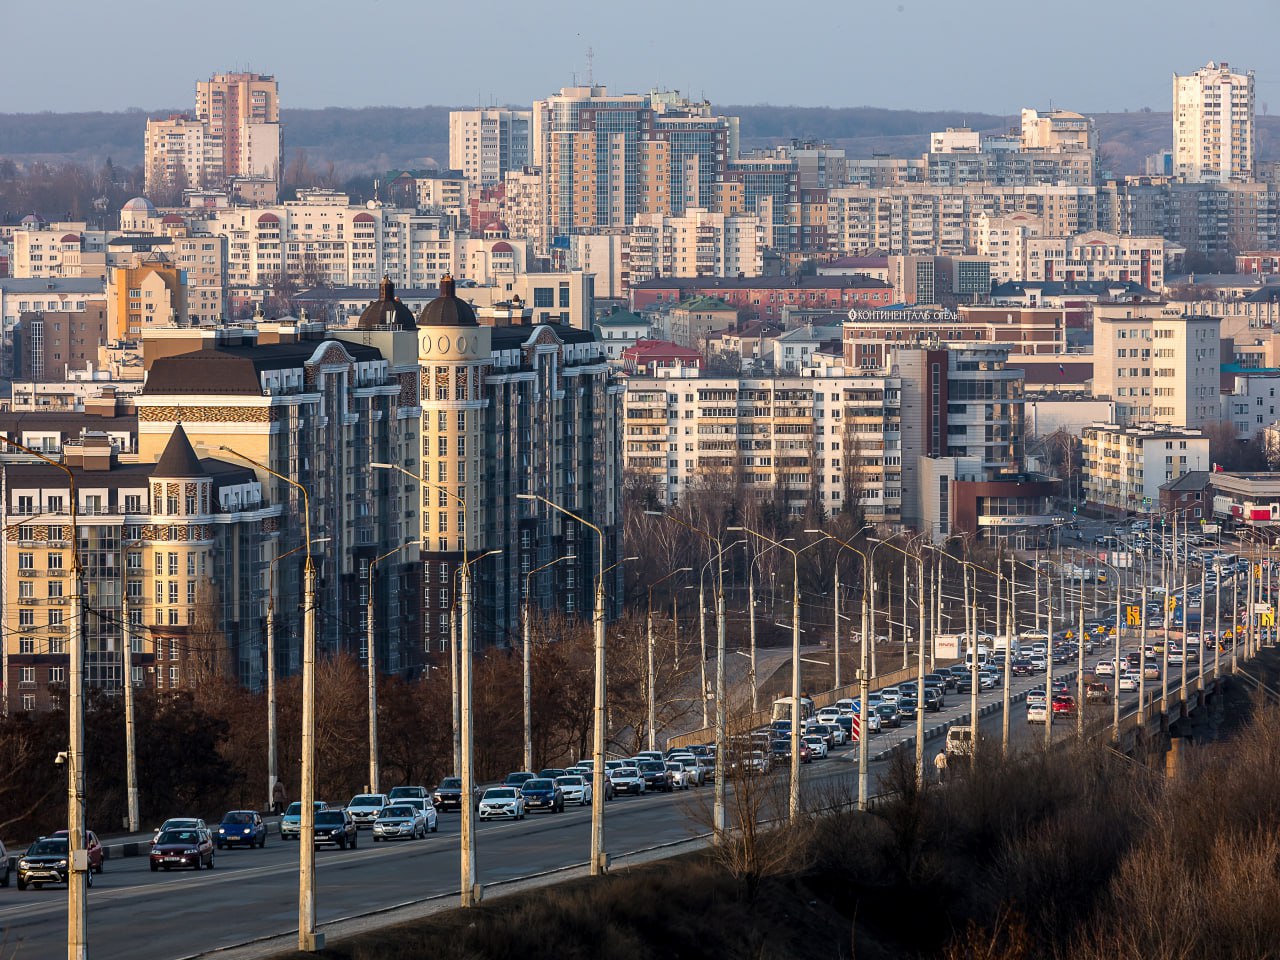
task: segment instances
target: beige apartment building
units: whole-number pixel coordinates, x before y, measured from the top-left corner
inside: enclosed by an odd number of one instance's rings
[[[466,180],[478,186],[488,186],[502,182],[507,173],[520,170],[530,163],[531,110],[489,109],[449,111],[449,165],[452,170],[461,171]]]
[[[700,208],[689,208],[681,215],[637,214],[627,232],[628,264],[631,282],[641,282],[657,277],[753,277],[762,275],[765,232],[760,218],[753,215],[729,215]]]
[[[764,377],[698,377],[696,368],[684,367],[675,376],[628,377],[624,405],[624,461],[627,469],[649,480],[664,503],[673,504],[700,482],[738,484],[756,500],[775,500],[797,515],[813,502],[832,515],[850,508],[851,497],[871,522],[897,522],[902,517],[901,384],[897,377],[873,373],[846,375],[841,373]]]
[[[1093,395],[1097,398],[1114,400],[1119,423],[1148,422],[1195,429],[1220,419],[1220,317],[1189,315],[1184,305],[1165,302],[1147,303],[1101,303],[1094,305],[1094,358]]]
[[[1173,75],[1173,107],[1174,175],[1185,181],[1243,182],[1252,180],[1254,175],[1255,125],[1255,82],[1252,70],[1245,74],[1232,72],[1226,62],[1211,62],[1191,75]]]
[[[165,119],[148,120],[144,140],[144,160],[145,190],[150,196],[169,189],[177,194],[173,199],[180,199],[183,189],[207,189],[219,187],[226,181],[222,139],[214,135],[206,122],[186,114],[173,114]]]
[[[1192,471],[1210,470],[1209,440],[1196,430],[1146,423],[1129,425],[1096,424],[1085,427],[1082,434],[1084,490],[1087,502],[1118,511],[1151,514],[1161,510],[1160,487]]]

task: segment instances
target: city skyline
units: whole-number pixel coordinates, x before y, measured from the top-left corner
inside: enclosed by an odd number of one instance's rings
[[[1097,112],[1169,108],[1171,74],[1191,72],[1212,59],[1242,69],[1260,69],[1258,99],[1261,114],[1280,82],[1266,78],[1265,30],[1227,35],[1230,26],[1276,18],[1267,0],[1242,0],[1221,25],[1188,2],[1170,2],[1157,22],[1144,10],[1087,0],[1073,16],[1052,24],[1055,52],[1049,53],[1023,25],[1026,10],[1014,0],[984,0],[962,16],[929,2],[889,2],[813,12],[814,31],[793,20],[796,41],[807,55],[779,59],[787,71],[762,69],[757,30],[774,9],[755,0],[739,6],[740,15],[729,21],[713,8],[680,6],[664,0],[647,8],[650,26],[635,30],[620,13],[567,2],[554,17],[540,10],[509,10],[492,1],[471,9],[479,22],[507,26],[485,40],[483,60],[473,57],[474,44],[433,43],[430,66],[422,72],[344,69],[342,58],[313,56],[316,50],[360,34],[335,17],[317,16],[301,21],[288,12],[230,0],[227,23],[251,16],[256,29],[179,35],[165,18],[141,16],[153,4],[135,0],[124,11],[84,7],[71,29],[48,8],[26,8],[11,21],[17,42],[0,68],[0,85],[23,92],[10,106],[22,112],[159,111],[190,103],[194,75],[250,68],[280,77],[282,106],[296,108],[439,105],[524,104],[589,76],[619,92],[641,92],[657,85],[721,103],[971,111],[1005,116],[1028,104]],[[368,27],[375,35],[394,22],[397,36],[439,36],[439,19],[404,0],[381,0]],[[105,50],[141,43],[147,55],[118,58],[108,83],[85,84],[79,72],[49,71],[48,37],[57,35],[59,52],[71,62],[90,63]],[[657,29],[675,17],[683,24],[678,32]],[[989,69],[972,69],[978,50]],[[461,23],[446,25],[461,38],[467,28]],[[40,85],[23,80],[39,69]],[[1073,50],[1091,50],[1087,64]]]

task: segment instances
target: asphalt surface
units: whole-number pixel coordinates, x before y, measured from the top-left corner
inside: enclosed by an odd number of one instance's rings
[[[88,930],[94,960],[174,960],[297,930],[297,847],[272,835],[265,849],[218,850],[215,870],[151,873],[146,856],[108,860],[89,894]],[[435,897],[452,899],[459,887],[458,814],[442,814],[439,833],[422,840],[373,844],[369,831],[361,831],[359,848],[348,851],[320,848],[317,857],[318,918],[321,925]],[[486,886],[585,863],[590,838],[589,808],[574,808],[560,814],[532,814],[524,821],[478,823],[477,863],[480,882]],[[687,840],[708,832],[711,785],[678,793],[617,799],[606,806],[606,847],[614,856]],[[14,885],[0,891],[0,952],[20,958],[50,958],[65,954],[66,893],[60,886],[19,893]],[[856,745],[849,744],[803,768],[806,798],[814,804],[856,795]],[[1028,689],[1043,685],[1043,674],[1012,680],[1011,743],[1017,751],[1043,743],[1044,728],[1027,724],[1021,700]],[[982,730],[990,743],[1000,742],[1002,689],[997,688],[981,692]],[[926,715],[927,729],[966,718],[971,698],[951,691],[943,711]],[[915,723],[872,736],[869,746],[873,758],[915,737]],[[1074,721],[1055,723],[1054,740],[1075,735]],[[940,737],[925,743],[928,770],[942,742]],[[873,790],[888,761],[871,764]],[[1055,665],[1055,677],[1074,672],[1075,663]],[[1128,710],[1137,700],[1132,693],[1122,700]],[[1105,655],[1100,651],[1086,658],[1089,665]],[[774,775],[785,783],[785,771]]]

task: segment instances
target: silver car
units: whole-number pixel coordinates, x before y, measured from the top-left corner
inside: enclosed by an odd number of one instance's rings
[[[478,815],[480,820],[503,818],[522,820],[525,816],[525,806],[523,796],[519,788],[503,786],[487,789],[479,804]]]
[[[560,788],[566,804],[575,803],[583,807],[592,802],[592,786],[589,778],[578,775],[567,774],[556,778],[556,783]]]
[[[395,805],[410,805],[421,812],[426,832],[431,833],[438,832],[439,820],[437,810],[430,799],[422,798],[406,798],[395,801]]]
[[[366,826],[371,826],[380,814],[383,808],[389,805],[388,797],[384,794],[360,794],[353,797],[346,807],[357,827]]]
[[[394,803],[382,809],[373,824],[373,841],[396,839],[418,839],[426,835],[425,818],[419,809],[406,803]]]

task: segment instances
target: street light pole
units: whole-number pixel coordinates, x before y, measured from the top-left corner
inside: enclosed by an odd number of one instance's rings
[[[223,444],[219,449],[253,465],[297,490],[303,501],[305,561],[303,662],[303,691],[301,743],[302,747],[301,768],[298,950],[314,953],[324,948],[325,938],[316,928],[315,845],[315,771],[316,663],[315,568],[311,552],[312,542],[308,491],[302,484]]]
[[[528,572],[525,576],[525,601],[523,611],[522,636],[523,684],[524,770],[533,771],[532,746],[532,687],[531,654],[531,580],[534,575],[563,561],[576,559],[576,555],[568,554],[548,562]]]
[[[681,573],[692,571],[688,566],[671,571],[648,586],[648,603],[646,625],[647,653],[646,676],[647,722],[647,749],[651,751],[656,750],[656,692],[655,669],[655,645],[653,615],[653,590],[667,580]]]
[[[405,547],[421,543],[420,538],[407,542],[373,559],[370,563],[368,573],[367,637],[366,644],[368,699],[368,735],[369,793],[380,793],[379,786],[380,775],[379,764],[377,706],[377,682],[375,640],[375,613],[376,567],[379,562],[397,553]]]
[[[601,528],[575,513],[539,494],[517,493],[518,500],[538,501],[593,530],[597,536],[599,556],[594,615],[595,667],[596,674],[594,687],[593,788],[591,826],[590,876],[598,876],[607,872],[608,860],[605,850],[604,815],[604,798],[606,701],[605,596],[604,576],[605,570],[605,538]]]
[[[86,907],[90,866],[87,853],[84,736],[84,621],[85,605],[84,574],[79,552],[78,529],[78,489],[72,468],[1,434],[0,440],[66,473],[69,488],[74,595],[72,599],[74,624],[69,657],[67,783],[68,809],[68,856],[67,867],[68,889],[67,952],[68,960],[88,960]]]

